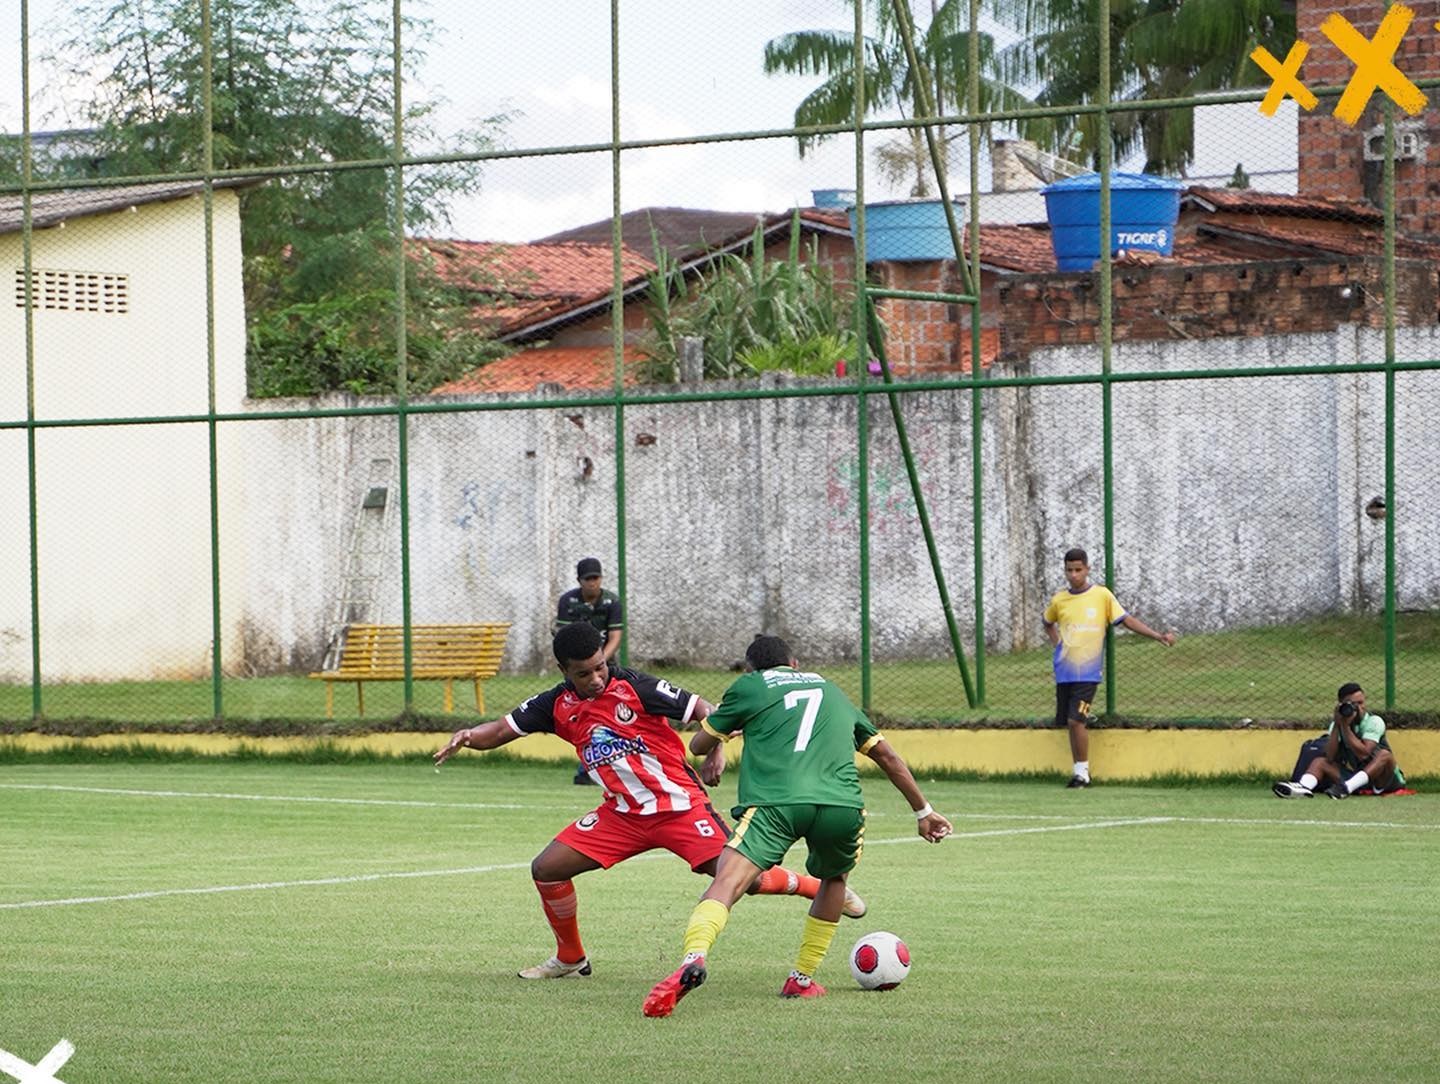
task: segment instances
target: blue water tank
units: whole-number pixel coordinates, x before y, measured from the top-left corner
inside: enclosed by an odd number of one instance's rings
[[[818,209],[844,209],[854,205],[856,201],[856,190],[852,188],[823,188],[821,189],[812,189],[813,206]]]
[[[1112,173],[1110,182],[1111,204],[1111,250],[1147,250],[1168,256],[1172,251],[1183,183],[1177,180],[1145,174]],[[1051,184],[1043,189],[1054,254],[1060,271],[1089,271],[1100,258],[1100,173],[1087,173]]]
[[[866,261],[871,262],[886,260],[903,262],[929,261],[955,258],[956,254],[947,221],[943,202],[937,199],[909,199],[866,204]],[[952,203],[958,226],[963,233],[965,221],[965,201],[953,198]],[[857,213],[851,207],[850,216],[852,231],[857,228]]]

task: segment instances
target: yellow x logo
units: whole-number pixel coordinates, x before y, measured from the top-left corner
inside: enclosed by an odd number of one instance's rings
[[[1324,20],[1320,29],[1356,67],[1334,111],[1336,116],[1352,126],[1358,122],[1375,89],[1380,88],[1399,106],[1412,116],[1421,112],[1427,104],[1427,96],[1397,69],[1391,60],[1414,16],[1413,10],[1402,4],[1394,4],[1385,15],[1373,39],[1367,40],[1341,14],[1333,13]]]
[[[1263,46],[1256,48],[1249,56],[1273,81],[1270,88],[1260,105],[1260,112],[1266,116],[1273,116],[1282,100],[1288,95],[1294,97],[1298,104],[1307,111],[1314,108],[1319,101],[1298,78],[1296,74],[1308,51],[1309,45],[1297,40],[1291,47],[1283,64],[1279,61]]]

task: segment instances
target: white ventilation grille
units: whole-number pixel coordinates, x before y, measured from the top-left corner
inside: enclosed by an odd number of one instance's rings
[[[128,313],[128,275],[111,273],[42,269],[35,268],[31,273],[32,306],[38,311],[60,311],[120,314]],[[25,308],[25,277],[23,269],[17,269],[14,276],[16,308]]]

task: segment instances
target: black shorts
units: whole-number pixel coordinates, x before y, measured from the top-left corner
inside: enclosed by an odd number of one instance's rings
[[[1089,724],[1091,716],[1091,706],[1098,688],[1098,683],[1072,682],[1056,684],[1056,703],[1055,724],[1060,727],[1067,726],[1070,719]]]

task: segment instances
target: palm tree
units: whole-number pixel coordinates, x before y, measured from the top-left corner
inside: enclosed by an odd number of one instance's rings
[[[764,72],[824,76],[824,81],[795,107],[795,127],[841,124],[853,118],[855,106],[854,32],[816,29],[791,32],[767,42],[764,53]],[[890,0],[846,0],[849,5],[863,1],[870,10],[874,33],[863,40],[866,115],[897,112],[903,118],[923,116],[920,75],[909,63],[900,24]],[[931,18],[926,29],[917,28],[916,52],[927,79],[937,116],[956,109],[965,99],[968,87],[970,34],[965,14],[966,0],[930,0]],[[922,130],[914,127],[876,150],[880,171],[894,183],[913,176],[912,196],[930,195],[931,166]],[[982,111],[1017,109],[1033,104],[1019,91],[996,78],[996,54],[993,36],[976,30],[980,75],[979,107]],[[1019,135],[1049,143],[1053,124],[1046,119],[1022,124]],[[798,135],[799,154],[803,156],[829,135]],[[948,148],[951,137],[941,128],[941,143]],[[981,130],[987,142],[992,137],[989,124]]]
[[[1295,36],[1295,0],[1109,0],[1110,98],[1120,101],[1185,97],[1262,83],[1264,76],[1248,57],[1258,44],[1284,56]],[[996,61],[1002,78],[1021,86],[1040,86],[1034,98],[1043,105],[1093,104],[1100,98],[1100,0],[995,0],[989,14],[1023,35],[1021,41],[1002,50]],[[1193,157],[1193,108],[1111,113],[1112,150],[1120,158],[1143,146],[1147,171],[1182,173]],[[1099,163],[1099,118],[1094,114],[1057,118],[1053,148],[1077,160]]]

